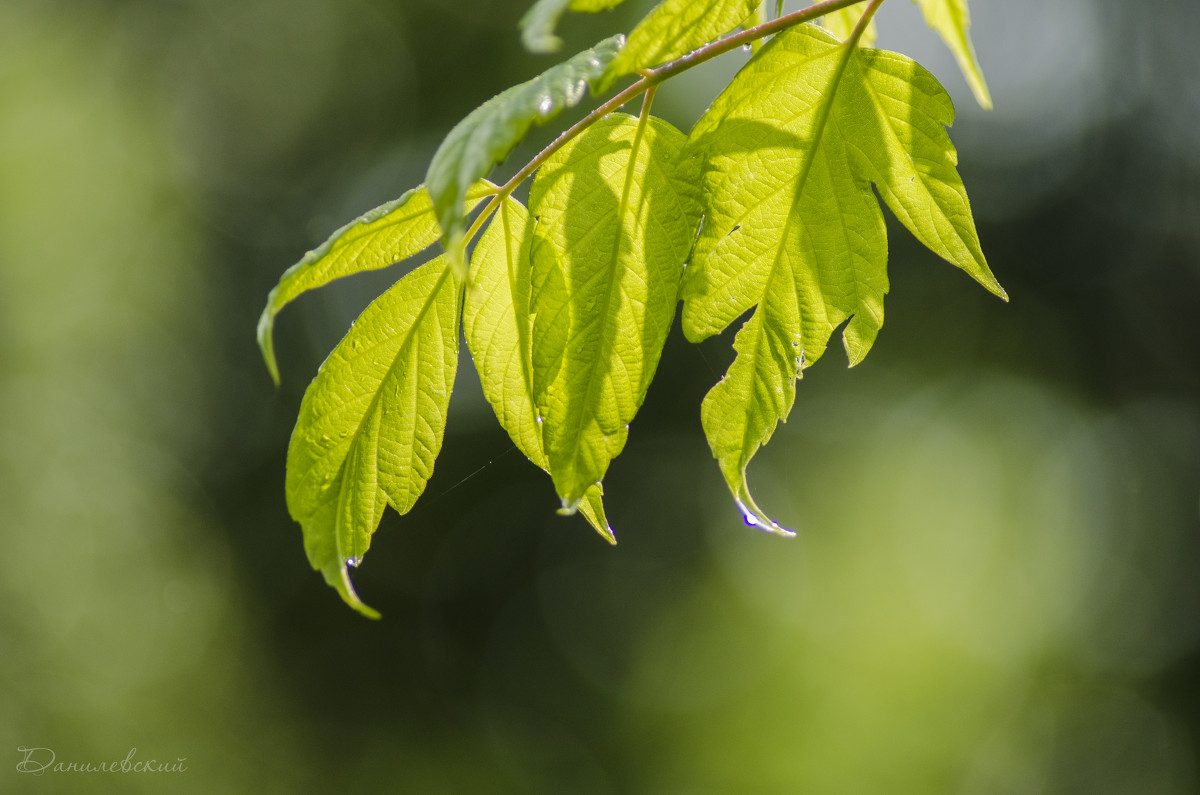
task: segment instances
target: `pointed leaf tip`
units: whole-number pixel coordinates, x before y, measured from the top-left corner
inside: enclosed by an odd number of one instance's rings
[[[735,503],[742,514],[744,522],[749,526],[785,538],[795,538],[796,532],[780,525],[765,514],[757,505],[749,493],[748,485],[743,477],[741,494],[733,496]]]
[[[603,502],[603,488],[601,483],[596,483],[586,491],[579,507],[579,511],[602,538],[612,545],[617,545],[615,534],[606,517]]]
[[[370,619],[377,620],[381,618],[381,614],[364,603],[360,598],[354,588],[349,576],[347,565],[343,563],[325,568],[322,572],[328,584],[336,590],[346,604],[362,615]]]
[[[260,316],[257,327],[257,339],[261,354],[275,387],[277,388],[282,384],[273,344],[273,321],[275,312],[272,312],[273,298],[276,291],[272,290],[267,305]]]
[[[743,513],[743,518],[746,525],[783,538],[795,538],[796,532],[784,527],[763,514],[748,510],[739,500],[738,507]]]
[[[993,110],[991,97],[969,33],[970,17],[967,0],[914,0],[920,7],[927,24],[941,37],[954,56],[978,104],[985,110]]]

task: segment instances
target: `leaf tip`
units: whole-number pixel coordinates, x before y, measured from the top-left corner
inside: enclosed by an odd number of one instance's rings
[[[563,43],[561,37],[536,32],[530,28],[525,28],[522,32],[522,41],[527,51],[534,54],[552,54],[561,50]]]
[[[593,527],[602,538],[612,546],[617,546],[617,540],[615,534],[611,525],[605,524],[604,525],[594,524]]]
[[[273,327],[274,313],[271,298],[268,303],[260,317],[257,328],[257,341],[266,366],[274,384],[277,388],[282,384],[273,345]]]
[[[989,271],[984,279],[979,279],[980,284],[993,294],[1005,302],[1009,302],[1009,296],[1007,292]]]
[[[370,619],[377,620],[381,618],[381,614],[363,602],[357,594],[349,577],[347,562],[343,562],[325,568],[322,572],[328,584],[338,591],[344,602],[358,613]]]
[[[549,54],[561,50],[563,40],[555,34],[553,29],[559,18],[565,10],[566,4],[563,0],[541,0],[528,9],[519,21],[522,43],[529,52],[536,54]]]
[[[793,538],[797,534],[793,530],[783,527],[763,513],[749,494],[748,487],[743,483],[740,495],[735,495],[734,500],[741,513],[746,524],[759,530],[786,538]]]
[[[988,111],[993,110],[992,98],[981,69],[973,57],[975,53],[971,52],[970,67],[966,69],[967,81],[977,103],[983,110]]]

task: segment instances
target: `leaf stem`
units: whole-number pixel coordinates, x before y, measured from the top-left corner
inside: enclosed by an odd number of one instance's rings
[[[473,222],[464,239],[464,244],[472,240],[480,231],[486,221],[509,195],[564,145],[597,121],[643,93],[651,92],[658,84],[727,52],[803,23],[811,21],[831,12],[854,5],[863,0],[825,0],[825,1],[763,23],[705,45],[668,63],[643,71],[639,79],[603,103],[558,136],[496,191]],[[864,14],[860,29],[884,0],[872,0],[871,5]],[[856,42],[861,35],[861,30],[857,28],[852,39]]]
[[[655,84],[648,88],[644,97],[641,111],[639,115],[639,122],[644,124],[650,115],[650,111],[657,88]]]

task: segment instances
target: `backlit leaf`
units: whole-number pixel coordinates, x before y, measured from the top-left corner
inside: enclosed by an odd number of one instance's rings
[[[533,380],[531,356],[532,322],[530,316],[531,267],[529,253],[531,239],[528,212],[516,199],[506,198],[474,250],[470,289],[466,295],[463,313],[464,333],[482,383],[484,393],[501,424],[524,455],[538,467],[549,472],[549,465],[542,444],[542,430],[533,401]],[[604,515],[600,487],[597,483],[587,491],[580,510],[596,530],[612,544],[616,541]]]
[[[751,524],[786,534],[755,505],[746,482],[746,466],[792,408],[796,378],[821,356],[833,331],[844,322],[843,341],[852,366],[864,358],[883,322],[887,248],[883,218],[871,187],[921,242],[1002,297],[980,249],[966,194],[956,170],[957,156],[944,128],[953,121],[953,105],[935,78],[910,59],[890,52],[848,47],[815,25],[802,25],[778,35],[744,68],[699,121],[690,136],[680,170],[701,182],[705,220],[683,288],[685,334],[694,342],[720,332],[749,310],[755,311],[735,337],[736,358],[725,377],[705,396],[701,422],[730,489]]]
[[[601,480],[610,462],[625,446],[629,425],[643,401],[674,314],[680,276],[699,219],[693,186],[677,181],[672,167],[685,137],[662,120],[613,113],[562,148],[541,168],[530,191],[530,210],[537,219],[531,253],[534,285],[531,300],[534,315],[532,353],[535,407],[544,420],[541,433],[552,476],[565,510],[573,510],[590,487]]]
[[[524,137],[534,123],[545,123],[559,114],[564,108],[573,106],[583,99],[586,85],[596,82],[623,45],[623,36],[614,36],[554,67],[531,80],[513,87],[485,102],[451,130],[436,152],[428,168],[426,184],[442,229],[452,266],[458,267],[461,260],[465,218],[464,199],[469,188],[501,162]]]
[[[311,251],[285,272],[270,293],[257,327],[258,343],[273,380],[279,384],[279,374],[272,341],[274,319],[281,309],[300,295],[346,276],[387,267],[418,253],[436,242],[441,232],[429,195],[423,187],[417,187],[395,200],[375,208],[334,232],[322,245]],[[495,186],[481,180],[466,191],[466,207],[472,207],[482,198],[495,192]]]
[[[970,18],[967,0],[913,0],[918,3],[929,26],[941,36],[953,54],[979,105],[986,109],[992,109],[992,101],[969,34]]]
[[[286,492],[290,514],[302,525],[309,561],[352,607],[373,618],[378,615],[360,601],[349,580],[347,567],[360,563],[387,504],[401,514],[408,512],[426,486],[442,443],[449,400],[457,366],[459,287],[443,256],[410,272],[367,308],[325,362],[306,391],[288,452]]]
[[[529,51],[542,54],[556,52],[561,49],[562,40],[554,34],[559,21],[566,11],[596,12],[609,9],[621,4],[625,0],[537,0],[521,19],[519,24],[524,45]]]
[[[752,15],[759,4],[759,0],[664,0],[639,23],[630,34],[625,47],[609,67],[604,83],[606,87],[620,77],[647,67],[663,64],[730,32]]]

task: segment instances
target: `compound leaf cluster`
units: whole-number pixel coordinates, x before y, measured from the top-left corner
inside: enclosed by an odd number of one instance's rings
[[[580,512],[603,538],[616,543],[604,512],[602,483],[647,393],[680,301],[685,337],[699,342],[746,318],[734,337],[734,363],[701,403],[700,422],[714,457],[747,522],[783,536],[791,534],[758,508],[747,485],[746,466],[792,410],[797,378],[821,357],[837,328],[852,366],[864,359],[883,324],[888,244],[881,203],[930,250],[1004,298],[984,257],[948,133],[955,109],[933,75],[904,55],[870,48],[879,0],[860,4],[831,0],[770,22],[754,0],[663,0],[628,36],[611,38],[488,101],[452,130],[431,161],[425,185],[349,224],[284,274],[263,312],[258,337],[272,375],[278,376],[271,341],[274,316],[298,295],[349,274],[390,266],[441,241],[446,253],[412,270],[366,309],[323,365],[305,394],[289,451],[286,493],[291,514],[302,526],[309,560],[355,609],[375,617],[350,584],[349,568],[360,563],[387,505],[406,514],[426,487],[442,444],[461,333],[497,419],[523,454],[551,477],[564,513]],[[686,134],[649,112],[658,84],[705,58],[771,36]],[[483,180],[537,124],[630,74],[636,81],[567,132],[504,186]],[[917,0],[930,25],[948,41],[981,104],[989,101],[969,39],[966,0]],[[541,52],[558,48],[554,24],[567,10],[598,12],[621,0],[539,0],[521,22],[527,47]],[[615,111],[638,94],[646,95],[639,116]],[[532,175],[527,208],[511,194],[518,183]]]

